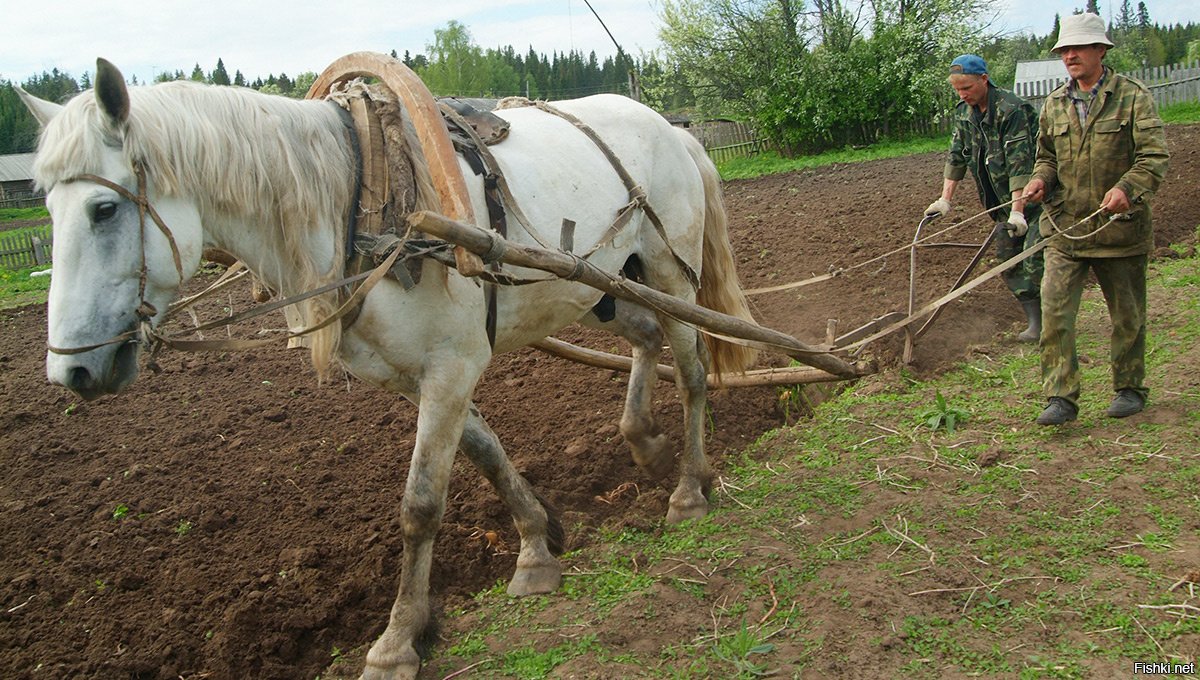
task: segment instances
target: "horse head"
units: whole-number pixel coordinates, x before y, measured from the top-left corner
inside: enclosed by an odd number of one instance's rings
[[[203,245],[198,205],[186,197],[156,191],[154,173],[147,173],[137,145],[128,143],[131,137],[149,134],[139,119],[120,71],[109,62],[98,59],[94,90],[81,94],[63,106],[39,99],[19,90],[20,97],[42,126],[35,169],[36,182],[47,191],[46,203],[53,222],[53,272],[49,295],[47,375],[51,383],[65,386],[87,400],[123,390],[136,379],[143,330],[157,325],[184,280],[196,269]]]

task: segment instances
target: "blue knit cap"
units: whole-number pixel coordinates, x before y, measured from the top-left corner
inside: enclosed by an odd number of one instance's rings
[[[987,74],[987,65],[983,58],[979,56],[971,54],[965,54],[957,57],[953,60],[950,69],[952,75],[960,74],[981,75]]]

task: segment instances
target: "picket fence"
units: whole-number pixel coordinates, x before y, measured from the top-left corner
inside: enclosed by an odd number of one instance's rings
[[[0,232],[0,267],[11,269],[19,269],[50,264],[52,242],[50,225],[38,229],[23,231],[19,233],[8,233]]]
[[[751,156],[762,150],[763,142],[749,124],[741,122],[720,120],[693,123],[686,129],[703,144],[710,158],[717,164],[738,157]]]
[[[0,208],[15,208],[44,207],[45,203],[45,195],[28,195],[30,196],[10,197],[0,198]]]
[[[1200,101],[1200,61],[1127,71],[1122,73],[1145,84],[1150,91],[1158,107],[1177,103]],[[1056,78],[1017,84],[1013,91],[1039,109],[1047,96],[1066,81],[1066,75]]]

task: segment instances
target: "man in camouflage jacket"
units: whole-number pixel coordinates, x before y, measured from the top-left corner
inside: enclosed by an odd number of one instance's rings
[[[961,55],[952,62],[948,80],[961,99],[954,112],[954,126],[950,150],[944,169],[942,196],[925,210],[928,217],[947,213],[958,184],[970,169],[982,205],[991,212],[994,222],[1005,223],[1005,229],[995,237],[998,258],[1004,262],[1040,241],[1038,229],[1028,229],[1028,222],[1037,223],[1040,206],[1025,206],[1023,190],[1033,169],[1037,127],[1037,113],[1031,105],[1013,93],[997,87],[990,82],[985,61],[976,55]],[[1004,280],[1025,311],[1028,325],[1017,337],[1024,342],[1037,342],[1041,327],[1040,288],[1043,264],[1040,251],[1004,272]]]
[[[1037,157],[1032,178],[1024,191],[1029,200],[1046,202],[1040,230],[1047,239],[1043,285],[1043,332],[1040,340],[1043,393],[1049,401],[1036,422],[1052,426],[1076,419],[1080,392],[1079,368],[1075,342],[1075,320],[1089,269],[1095,273],[1106,301],[1112,323],[1110,346],[1114,399],[1105,414],[1122,418],[1139,412],[1145,407],[1146,265],[1154,243],[1149,202],[1165,175],[1168,159],[1163,124],[1156,111],[1152,96],[1145,86],[1104,66],[1101,59],[1112,44],[1105,35],[1103,19],[1087,13],[1064,18],[1055,50],[1062,59],[1072,80],[1049,95],[1040,116]]]

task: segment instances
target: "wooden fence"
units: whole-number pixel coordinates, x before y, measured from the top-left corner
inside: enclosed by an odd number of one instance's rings
[[[52,243],[50,226],[28,230],[24,230],[20,233],[8,233],[0,232],[0,266],[9,269],[21,269],[30,267],[48,265],[51,261],[51,247]]]
[[[14,208],[45,207],[45,195],[33,195],[29,196],[0,198],[0,208]]]
[[[735,121],[710,121],[692,124],[687,130],[704,145],[709,156],[716,164],[740,157],[753,156],[762,150],[764,143],[749,124]]]
[[[1200,101],[1200,62],[1191,62],[1129,71],[1122,74],[1138,80],[1147,86],[1159,107],[1176,103]],[[1066,75],[1056,78],[1017,84],[1014,88],[1015,93],[1028,101],[1040,110],[1045,98],[1055,89],[1066,81]]]

